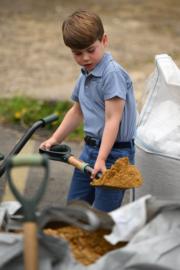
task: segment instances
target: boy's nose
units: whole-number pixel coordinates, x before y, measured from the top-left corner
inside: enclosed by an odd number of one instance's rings
[[[85,61],[89,60],[89,54],[87,53],[83,53],[83,60]]]

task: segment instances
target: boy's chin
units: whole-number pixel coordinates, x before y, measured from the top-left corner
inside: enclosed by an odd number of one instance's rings
[[[85,65],[84,67],[88,72],[92,71],[95,67],[95,65],[91,65],[93,64],[89,65]]]
[[[94,67],[93,65],[85,65],[84,67],[87,71],[91,71]]]

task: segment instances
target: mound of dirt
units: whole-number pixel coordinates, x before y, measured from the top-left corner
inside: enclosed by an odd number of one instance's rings
[[[115,245],[112,245],[103,238],[104,234],[109,234],[109,230],[100,229],[96,231],[92,232],[86,231],[76,227],[70,226],[64,226],[66,227],[61,227],[58,229],[46,229],[44,230],[45,234],[57,237],[60,237],[68,241],[71,251],[74,256],[76,260],[85,265],[88,265],[93,263],[99,258],[108,252],[122,247],[126,245],[128,243],[124,242],[121,242]]]

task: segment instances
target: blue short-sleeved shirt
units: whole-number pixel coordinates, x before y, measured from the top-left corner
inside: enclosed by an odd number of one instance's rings
[[[101,139],[103,133],[105,121],[105,101],[114,97],[118,97],[126,101],[125,106],[116,141],[128,141],[135,137],[136,117],[136,104],[133,89],[132,82],[129,76],[125,70],[113,59],[110,53],[105,53],[101,60],[92,71],[88,73],[83,69],[77,82],[74,90],[72,94],[72,100],[79,102],[83,114],[84,122],[84,130],[86,135],[89,135],[99,139]]]

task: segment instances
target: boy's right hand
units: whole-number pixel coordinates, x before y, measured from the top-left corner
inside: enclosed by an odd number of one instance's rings
[[[50,150],[48,149],[52,148],[50,147],[58,143],[57,140],[52,137],[50,137],[50,138],[42,143],[41,143],[39,148],[42,149]]]

